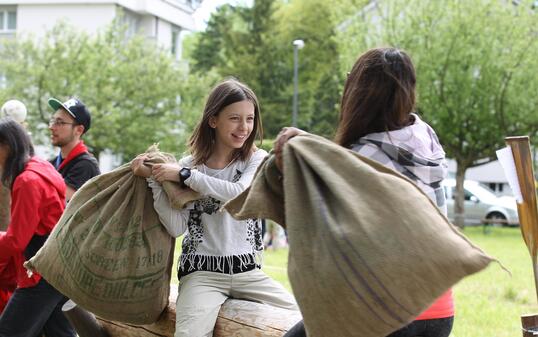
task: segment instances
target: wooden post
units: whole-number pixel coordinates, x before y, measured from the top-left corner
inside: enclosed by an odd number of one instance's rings
[[[523,201],[517,204],[521,233],[531,256],[536,292],[538,299],[538,265],[537,260],[538,238],[538,210],[536,194],[535,178],[533,170],[533,163],[530,150],[530,144],[528,135],[523,137],[509,137],[505,138],[506,143],[510,146],[513,156],[517,175]],[[538,315],[533,314],[531,315],[525,315],[521,316],[524,337],[530,336],[534,336],[533,330],[538,332]]]
[[[533,315],[522,315],[521,318],[523,333],[523,337],[536,337],[535,333],[538,334],[538,315],[537,315],[531,314]]]

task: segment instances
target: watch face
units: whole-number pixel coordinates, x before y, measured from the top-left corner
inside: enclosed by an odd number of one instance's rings
[[[180,176],[182,180],[183,181],[189,178],[191,174],[191,170],[188,168],[182,168],[180,171]]]

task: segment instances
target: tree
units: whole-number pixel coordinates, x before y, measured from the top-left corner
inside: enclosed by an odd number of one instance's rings
[[[538,128],[537,98],[538,79],[533,71],[537,66],[538,41],[535,28],[536,14],[527,6],[515,6],[510,2],[494,0],[459,1],[382,0],[370,12],[355,16],[356,20],[342,32],[342,38],[347,44],[347,64],[351,63],[359,52],[374,46],[391,45],[405,49],[411,54],[416,67],[418,80],[417,87],[419,95],[418,111],[435,129],[449,157],[454,158],[457,164],[456,179],[456,224],[463,227],[463,181],[468,168],[495,160],[495,150],[504,147],[504,136],[528,134],[536,137]]]
[[[299,126],[309,131],[328,137],[333,137],[338,115],[338,105],[345,75],[340,72],[340,54],[335,31],[335,15],[333,11],[337,8],[322,0],[297,0],[283,6],[277,14],[279,25],[278,44],[284,46],[288,52],[288,69],[292,70],[292,40],[301,39],[305,41],[305,47],[299,53]],[[290,78],[287,90],[291,98],[292,89]]]
[[[220,7],[210,20],[206,31],[199,34],[193,54],[193,69],[200,73],[213,69],[222,77],[233,76],[243,81],[253,88],[260,100],[265,132],[268,137],[275,137],[282,127],[291,124],[291,113],[293,89],[293,52],[292,41],[296,39],[304,39],[307,45],[300,53],[300,76],[299,85],[300,111],[299,126],[328,136],[332,136],[337,116],[337,105],[343,77],[340,73],[338,46],[335,40],[332,9],[326,1],[316,0],[298,0],[288,4],[273,0],[256,0],[251,7],[233,6],[227,5]],[[342,3],[353,0],[341,0]]]
[[[127,39],[122,27],[115,21],[105,31],[93,36],[77,31],[63,23],[58,24],[41,39],[19,37],[14,41],[5,43],[0,53],[0,66],[7,79],[7,87],[0,91],[0,99],[16,97],[24,101],[29,108],[29,123],[36,142],[45,142],[48,137],[47,122],[52,113],[47,103],[48,97],[56,97],[62,100],[71,95],[76,95],[87,105],[92,114],[92,129],[83,139],[96,155],[107,148],[123,156],[124,160],[129,160],[155,142],[161,142],[161,149],[176,153],[183,150],[187,125],[182,121],[189,118],[181,108],[182,83],[187,76],[167,51],[160,49],[155,42],[138,35]]]

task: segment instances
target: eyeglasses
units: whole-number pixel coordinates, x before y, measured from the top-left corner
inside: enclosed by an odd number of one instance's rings
[[[58,126],[70,125],[74,125],[75,123],[66,122],[62,120],[58,119],[50,119],[49,122],[49,127]]]

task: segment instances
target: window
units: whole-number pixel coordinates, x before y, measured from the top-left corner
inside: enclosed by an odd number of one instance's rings
[[[16,12],[7,12],[7,29],[10,30],[16,30],[17,19]]]
[[[172,34],[171,39],[172,37],[171,44],[171,51],[172,55],[177,55],[177,52],[179,32],[175,30],[171,32],[173,33]]]
[[[130,38],[132,37],[139,32],[141,19],[140,15],[125,9],[121,9],[122,16],[121,20],[122,20],[121,24],[125,26],[125,36],[126,38]]]
[[[180,27],[174,26],[172,28],[170,49],[172,54],[176,60],[180,60],[182,56],[182,43],[184,32],[185,31],[182,31]]]
[[[171,49],[172,55],[177,56],[178,52],[179,40],[179,33],[177,30],[173,30],[175,31],[172,31],[172,45]]]
[[[191,9],[196,10],[201,5],[202,1],[203,0],[168,0],[169,2],[174,3],[180,5],[189,6]]]
[[[0,10],[0,32],[11,32],[16,30],[17,24],[17,15],[16,11],[8,10]]]

